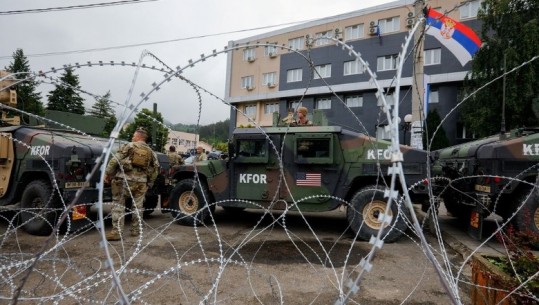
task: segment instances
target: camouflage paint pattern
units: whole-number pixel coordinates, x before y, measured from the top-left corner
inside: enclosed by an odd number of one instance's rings
[[[195,170],[201,180],[206,183],[215,201],[221,206],[256,207],[244,201],[251,201],[260,207],[279,209],[290,207],[304,211],[328,211],[336,208],[343,202],[330,198],[331,196],[349,200],[359,188],[369,185],[383,185],[388,176],[387,170],[390,165],[389,142],[382,141],[334,126],[311,126],[307,127],[264,127],[263,132],[255,128],[238,128],[233,132],[234,154],[229,151],[229,160],[210,160],[182,166],[176,169],[174,178],[178,181],[193,177]],[[406,178],[409,185],[427,178],[427,157],[426,152],[402,145],[404,156],[404,167],[409,169]],[[425,201],[427,188],[415,191],[416,199]],[[271,143],[277,148],[276,152]]]
[[[147,183],[152,186],[158,174],[159,164],[156,156],[148,145],[143,142],[129,142],[121,147],[116,153],[115,158],[111,158],[108,163],[105,172],[110,177],[115,177],[121,179],[125,179],[128,181]],[[148,163],[150,165],[145,168],[140,167],[132,164],[132,154],[135,149],[143,149],[148,151],[151,158]]]
[[[439,150],[434,153],[435,162],[433,166],[433,175],[439,175],[454,178],[478,175],[497,176],[515,178],[522,180],[534,180],[537,174],[536,166],[539,159],[539,133],[535,132],[523,133],[523,131],[515,130],[502,140],[498,135]],[[511,193],[515,188],[517,183],[504,179],[498,182],[488,178],[488,184],[485,177],[476,177],[470,183],[484,186],[491,189],[488,193],[495,195],[500,192]],[[475,189],[475,185],[468,185],[466,189]]]
[[[113,179],[111,182],[111,187],[113,202],[111,212],[113,231],[122,232],[123,230],[125,219],[124,215],[125,213],[125,206],[126,198],[133,198],[131,227],[131,231],[138,234],[140,230],[142,211],[145,195],[148,189],[146,182],[128,181],[121,179]]]
[[[435,161],[433,167],[433,175],[449,178],[451,185],[447,180],[434,189],[434,194],[443,197],[447,210],[458,217],[469,217],[475,215],[473,219],[477,220],[477,213],[484,218],[494,212],[506,219],[512,216],[512,221],[517,231],[522,230],[534,232],[539,235],[539,200],[532,191],[537,184],[537,177],[539,157],[539,129],[518,129],[506,134],[502,137],[498,135],[439,150],[433,153]],[[469,226],[477,226],[478,222],[474,222]],[[539,248],[539,243],[534,246]]]
[[[183,164],[183,160],[181,156],[178,153],[174,152],[169,152],[171,151],[167,152],[167,156],[169,160],[170,165],[172,166],[179,165]]]
[[[0,205],[6,205],[15,203],[19,200],[26,185],[30,181],[40,179],[51,182],[53,177],[55,178],[61,193],[67,203],[73,198],[76,192],[83,184],[94,165],[97,158],[101,153],[106,139],[97,138],[95,139],[68,131],[24,126],[0,127],[3,137],[12,137],[14,146],[14,161],[11,168],[1,168],[11,177],[8,189],[0,199]],[[91,203],[97,200],[98,190],[95,185],[100,176],[97,174],[91,177],[90,182],[78,203]],[[106,190],[106,197],[110,196],[110,191]]]

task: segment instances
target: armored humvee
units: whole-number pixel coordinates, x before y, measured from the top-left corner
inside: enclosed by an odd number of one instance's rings
[[[88,216],[89,208],[98,200],[99,190],[97,186],[99,170],[86,182],[86,178],[94,166],[108,139],[92,138],[64,130],[26,126],[0,127],[0,210],[11,210],[17,212],[23,229],[34,235],[49,235],[62,213],[68,213],[67,230],[75,231],[91,224],[91,220]],[[167,187],[168,159],[165,154],[156,153],[161,166],[159,175],[152,189],[148,191],[144,205],[144,216],[150,215],[158,205],[161,197],[170,191]],[[73,208],[67,211],[67,207],[75,197],[76,192],[86,183],[86,187]],[[110,202],[112,198],[109,186],[103,187],[103,202]],[[118,141],[112,149],[116,149],[126,142]],[[55,190],[55,183],[58,187],[58,191]]]
[[[98,198],[98,190],[96,186],[99,177],[98,173],[92,176],[73,209],[66,211],[66,207],[75,197],[76,192],[82,187],[95,164],[97,158],[101,155],[104,143],[70,131],[26,126],[11,126],[0,128],[0,204],[3,210],[11,210],[20,211],[21,226],[29,233],[37,235],[46,235],[51,233],[53,227],[61,213],[67,212],[69,217],[68,223],[74,231],[81,224],[87,224],[87,205],[96,202]],[[105,200],[110,200],[110,191],[107,187],[105,191]],[[56,192],[55,184],[58,188]]]
[[[381,228],[380,214],[385,212],[387,199],[384,195],[384,187],[388,184],[389,148],[390,142],[376,140],[365,135],[335,126],[276,127],[258,128],[236,128],[229,145],[228,159],[203,161],[176,167],[172,178],[177,181],[170,195],[168,206],[178,223],[190,225],[206,220],[211,210],[217,205],[229,210],[240,210],[246,208],[260,208],[277,210],[328,211],[336,209],[343,205],[348,206],[347,218],[351,228],[362,240],[367,240]],[[404,157],[404,167],[409,185],[417,183],[412,193],[416,200],[426,200],[426,185],[419,183],[427,176],[427,153],[407,146],[401,146]],[[393,216],[391,225],[384,228],[385,242],[395,241],[407,227],[403,218],[407,211],[399,204],[393,204],[388,214]]]
[[[539,129],[517,129],[509,133],[490,137],[440,150],[433,153],[434,160],[433,175],[439,175],[447,178],[446,183],[441,183],[434,192],[441,197],[448,211],[455,216],[466,222],[471,233],[481,239],[483,219],[493,213],[511,221],[515,229],[520,232],[530,232],[539,236],[539,197],[537,187],[537,178],[539,155]],[[533,246],[539,247],[539,243]]]

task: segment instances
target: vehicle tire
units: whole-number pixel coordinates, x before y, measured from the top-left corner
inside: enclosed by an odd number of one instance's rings
[[[192,225],[204,223],[208,217],[210,212],[208,204],[205,200],[210,201],[210,196],[205,185],[202,183],[198,183],[192,179],[188,179],[178,182],[172,191],[170,196],[169,207],[171,211],[171,214],[176,221],[180,224],[194,226]]]
[[[22,210],[20,214],[23,229],[30,234],[44,236],[50,234],[61,212],[58,208],[58,202],[57,197],[53,192],[52,188],[48,182],[43,180],[37,180],[29,183],[24,189],[21,200],[21,206]]]
[[[458,219],[460,223],[467,225],[470,221],[471,213],[473,209],[473,206],[464,204],[459,200],[459,196],[454,196],[451,192],[446,192],[441,195],[445,207],[448,213],[452,216]]]
[[[349,225],[355,234],[362,240],[370,240],[372,235],[376,236],[381,228],[381,223],[378,219],[378,214],[386,212],[387,198],[384,198],[384,191],[374,186],[368,186],[358,191],[351,200],[351,204],[347,209],[347,217]],[[399,208],[396,202],[392,202],[391,210],[388,214],[393,216],[391,223],[384,230],[382,237],[385,242],[394,242],[400,237],[407,227],[402,215],[399,215]]]
[[[529,243],[529,246],[539,251],[539,191],[534,191],[531,195],[528,190],[522,192],[515,198],[517,198],[514,204],[515,209],[519,208],[523,203],[523,205],[520,209],[516,214],[512,222],[514,226],[517,231],[526,234],[530,234],[534,235],[536,242]]]

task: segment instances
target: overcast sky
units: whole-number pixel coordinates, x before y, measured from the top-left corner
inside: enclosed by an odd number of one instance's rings
[[[225,1],[221,0],[164,0],[141,2],[133,4],[38,13],[4,14],[9,11],[40,9],[113,2],[119,1],[31,0],[1,0],[0,11],[0,28],[2,32],[0,47],[0,69],[8,66],[16,49],[21,48],[28,57],[32,71],[47,71],[70,64],[102,61],[119,63],[123,61],[127,63],[138,62],[144,50],[149,51],[170,67],[187,66],[188,60],[200,58],[200,54],[210,54],[214,49],[222,50],[230,40],[237,40],[284,27],[251,30],[258,28],[304,21],[336,15],[389,2],[391,0],[375,0],[369,1],[347,0],[332,1],[322,0],[278,0],[264,1],[242,0]],[[190,124],[199,121],[199,100],[193,89],[180,81],[176,80],[167,83],[141,106],[152,109],[152,102],[158,103],[158,109],[168,122]],[[96,95],[102,95],[110,90],[114,102],[122,105],[126,102],[130,86],[135,76],[135,68],[115,65],[83,67],[74,71],[80,78],[81,89]],[[224,100],[226,65],[226,55],[220,55],[185,71],[183,76]],[[200,124],[204,125],[228,119],[230,112],[229,107],[210,95],[202,94],[202,106],[200,110]],[[151,91],[152,83],[162,81],[164,73],[145,69],[136,76],[136,83],[131,102],[138,102],[140,93]],[[40,88],[45,104],[47,94],[55,87],[43,84]],[[146,56],[143,62],[148,66],[162,67],[155,59]],[[88,110],[95,101],[91,96],[83,95]],[[171,42],[122,48],[116,47],[175,40]],[[62,52],[79,51],[49,56],[33,56],[37,54]],[[89,52],[79,52],[85,50],[103,48],[108,49]]]

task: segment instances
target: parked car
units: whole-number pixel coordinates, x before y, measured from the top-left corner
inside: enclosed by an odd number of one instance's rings
[[[209,152],[207,156],[208,160],[217,160],[222,159],[222,151],[216,151],[218,150]]]

